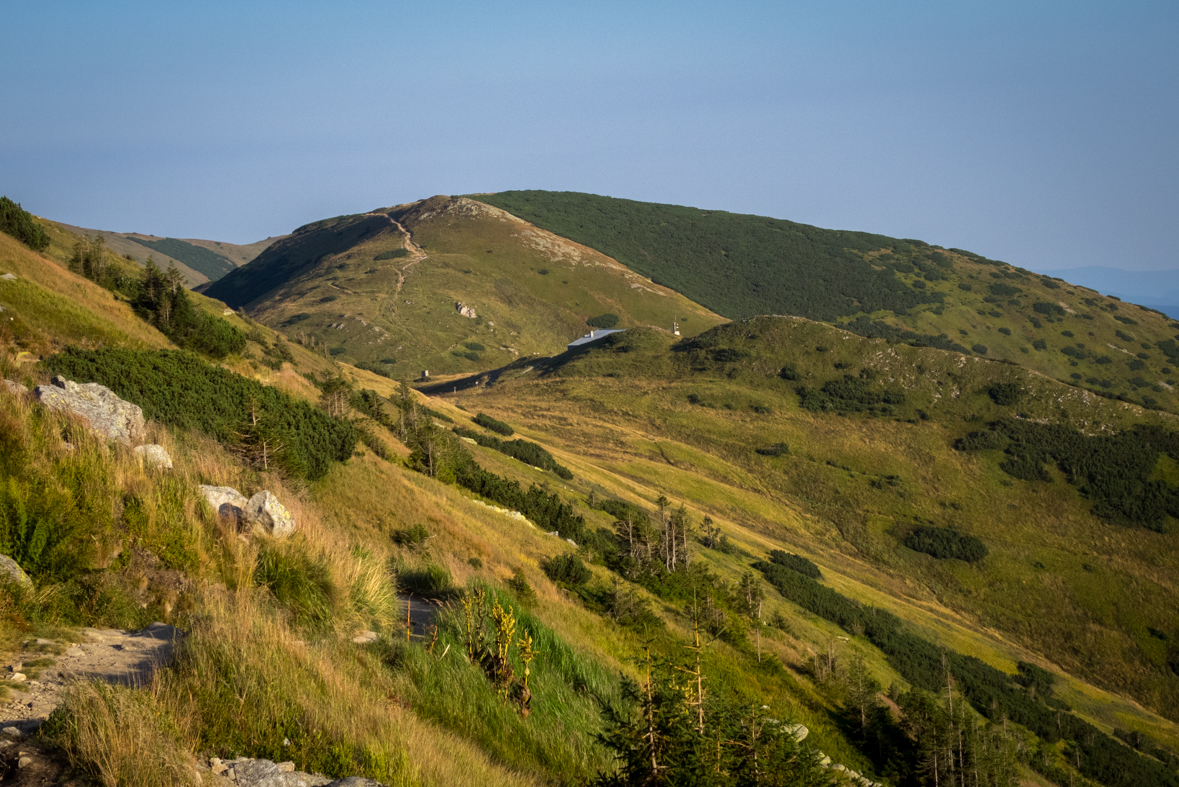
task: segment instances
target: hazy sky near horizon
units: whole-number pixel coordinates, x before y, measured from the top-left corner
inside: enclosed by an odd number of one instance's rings
[[[870,231],[966,249],[1036,270],[1102,265],[1138,270],[1179,268],[1173,237],[1179,215],[1179,2],[1087,2],[596,2],[567,7],[552,2],[386,2],[22,3],[0,0],[5,77],[0,83],[0,191],[39,215],[86,227],[248,243],[318,219],[434,195],[535,188],[576,191],[774,216],[826,227]]]

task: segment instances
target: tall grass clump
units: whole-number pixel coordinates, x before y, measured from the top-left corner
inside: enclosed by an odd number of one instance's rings
[[[246,591],[210,600],[179,649],[174,665],[161,675],[161,689],[170,707],[188,709],[190,744],[199,751],[227,758],[243,755],[279,761],[292,760],[297,769],[336,778],[362,775],[391,785],[414,782],[407,750],[405,714],[390,708],[380,688],[370,689],[379,672],[365,677],[366,664],[356,659],[355,650],[334,648],[330,642],[319,648],[301,644],[286,625]]]
[[[268,589],[280,606],[288,613],[296,626],[319,630],[329,629],[333,621],[338,589],[328,567],[322,562],[314,559],[304,551],[289,544],[274,542],[265,544],[259,550],[254,576],[256,584]]]
[[[50,716],[42,733],[63,750],[72,767],[107,787],[187,787],[201,784],[193,766],[193,754],[184,744],[181,728],[151,690],[135,690],[127,687],[95,682],[74,684],[65,690],[62,703]]]
[[[497,621],[491,616],[470,619],[460,607],[447,608],[437,617],[438,637],[434,643],[388,642],[375,646],[395,678],[399,693],[408,698],[418,713],[474,740],[498,761],[522,771],[541,771],[547,778],[562,783],[575,783],[609,767],[611,759],[595,738],[601,728],[597,699],[613,701],[620,695],[617,681],[608,669],[574,649],[557,634],[514,602],[510,594],[481,585],[468,587],[466,600],[477,594],[488,611],[498,606],[515,621],[513,640],[528,640],[535,659],[526,665],[515,641],[507,652],[507,664],[500,667],[520,681],[529,669],[527,713],[522,712],[520,698],[496,682],[493,666]],[[481,626],[488,639],[489,652],[480,657],[477,644],[474,660],[468,656],[469,638],[479,635],[467,629]]]

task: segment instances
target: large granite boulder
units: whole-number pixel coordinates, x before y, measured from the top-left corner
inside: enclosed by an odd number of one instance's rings
[[[274,537],[285,537],[295,532],[297,527],[295,519],[270,491],[263,490],[254,495],[245,506],[245,517],[248,522],[260,527]]]
[[[243,519],[244,509],[248,502],[247,498],[235,489],[228,487],[219,487],[200,484],[199,488],[202,494],[210,505],[220,516],[237,520]]]
[[[0,582],[11,582],[28,588],[32,588],[33,584],[31,580],[19,565],[12,559],[4,555],[0,554]]]
[[[93,431],[109,439],[132,445],[139,441],[145,430],[145,421],[141,408],[118,397],[106,387],[95,383],[79,384],[56,375],[49,386],[37,386],[34,390],[34,397],[47,407],[72,413],[80,416],[88,422]]]

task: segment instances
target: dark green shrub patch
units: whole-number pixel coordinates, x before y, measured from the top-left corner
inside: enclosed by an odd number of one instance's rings
[[[1019,385],[1015,383],[995,383],[988,390],[988,394],[995,403],[1001,406],[1010,406],[1016,404],[1019,400],[1021,396],[1021,390]]]
[[[392,250],[379,253],[374,257],[374,261],[382,261],[407,257],[409,253],[407,249],[402,248]]]
[[[46,232],[35,220],[31,214],[26,211],[17,203],[5,196],[0,196],[0,231],[15,238],[36,251],[44,250],[49,244],[49,238]]]
[[[592,577],[591,571],[575,553],[562,553],[542,562],[542,568],[549,579],[556,583],[571,586],[578,586],[585,585]]]
[[[988,550],[982,541],[975,536],[963,535],[953,530],[935,527],[922,527],[913,531],[904,541],[906,547],[932,556],[938,559],[956,559],[968,562],[976,562],[986,557]]]
[[[273,388],[210,364],[187,352],[68,348],[43,362],[49,371],[79,382],[96,382],[105,385],[121,397],[142,407],[147,418],[177,427],[195,429],[226,443],[242,445],[244,432],[254,440],[277,446],[272,461],[292,474],[314,480],[325,474],[332,462],[350,459],[358,438],[352,425]]]
[[[596,329],[611,329],[618,325],[619,319],[618,315],[611,313],[607,313],[590,318],[586,321],[589,326]]]
[[[473,420],[476,424],[496,433],[506,436],[510,436],[514,433],[514,429],[508,424],[483,413],[478,413]]]
[[[548,451],[539,445],[522,439],[505,441],[457,425],[453,430],[459,436],[473,439],[481,446],[492,449],[535,467],[552,471],[565,480],[572,480],[573,473],[558,463]]]
[[[805,387],[800,387],[798,391],[803,409],[821,412],[831,411],[850,412],[891,413],[891,405],[902,405],[905,401],[905,395],[898,391],[887,390],[880,392],[871,390],[867,382],[862,378],[846,375],[841,379],[828,381],[818,391]]]
[[[774,564],[788,568],[813,579],[822,579],[821,570],[811,561],[798,555],[778,550],[774,550],[769,553],[770,561]]]
[[[1165,531],[1166,517],[1179,515],[1179,489],[1161,480],[1150,480],[1159,456],[1163,454],[1179,459],[1179,434],[1156,427],[1138,426],[1115,435],[1085,436],[1068,425],[1035,423],[1024,420],[1004,419],[990,425],[991,434],[976,432],[954,443],[957,450],[976,450],[1003,447],[1007,455],[999,467],[1014,477],[1031,481],[1049,481],[1044,465],[1054,463],[1093,505],[1093,514],[1112,523]]]

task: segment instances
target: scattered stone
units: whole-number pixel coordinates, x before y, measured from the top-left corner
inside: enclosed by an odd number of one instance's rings
[[[34,640],[34,644],[40,646],[51,646],[57,644],[52,640],[42,638],[38,638]]]
[[[6,667],[8,672],[20,672],[24,665],[20,662],[14,662]]]
[[[801,742],[806,739],[809,733],[808,727],[797,723],[784,726],[784,731],[792,735],[796,741]]]
[[[270,535],[280,538],[285,537],[295,532],[297,526],[294,518],[271,492],[264,490],[252,496],[245,507],[245,516],[246,520],[266,530]]]
[[[226,518],[239,519],[243,518],[244,513],[243,509],[249,501],[240,492],[230,487],[219,487],[204,485],[200,485],[199,489],[212,508],[221,516]]]
[[[8,676],[8,680],[15,682],[23,682],[27,680],[27,676],[23,673],[19,672],[14,672]]]
[[[139,457],[142,464],[149,468],[173,469],[173,465],[170,456],[162,446],[155,444],[146,444],[135,447],[134,451]]]
[[[11,273],[6,273],[0,276],[0,280],[11,281],[15,281],[18,277]]]
[[[9,726],[0,730],[0,735],[15,740],[23,739],[25,735],[20,729],[14,726]]]
[[[64,654],[65,656],[74,657],[78,657],[83,656],[85,652],[79,647],[75,646],[66,650]]]
[[[209,759],[209,767],[213,774],[229,779],[241,787],[385,787],[381,783],[362,777],[348,777],[334,780],[318,774],[311,774],[295,771],[294,762],[289,761],[277,764],[268,760],[241,757],[227,762],[215,758]]]
[[[379,637],[378,633],[373,631],[366,631],[359,634],[352,639],[352,642],[358,644],[370,644],[377,641]]]
[[[16,562],[7,556],[0,554],[0,582],[7,581],[31,589],[33,585],[32,581]]]
[[[18,767],[22,769],[32,764],[33,760],[27,756],[21,756],[18,761]]]
[[[4,379],[4,383],[9,392],[15,395],[23,395],[28,393],[27,387],[16,381]]]
[[[131,445],[145,432],[145,421],[141,408],[120,398],[104,386],[95,383],[79,384],[56,375],[49,386],[37,386],[33,392],[38,401],[49,408],[73,413],[85,419],[93,431],[107,438]]]
[[[455,307],[459,314],[464,317],[471,319],[477,319],[477,312],[471,307],[460,301],[461,302],[456,302]]]

